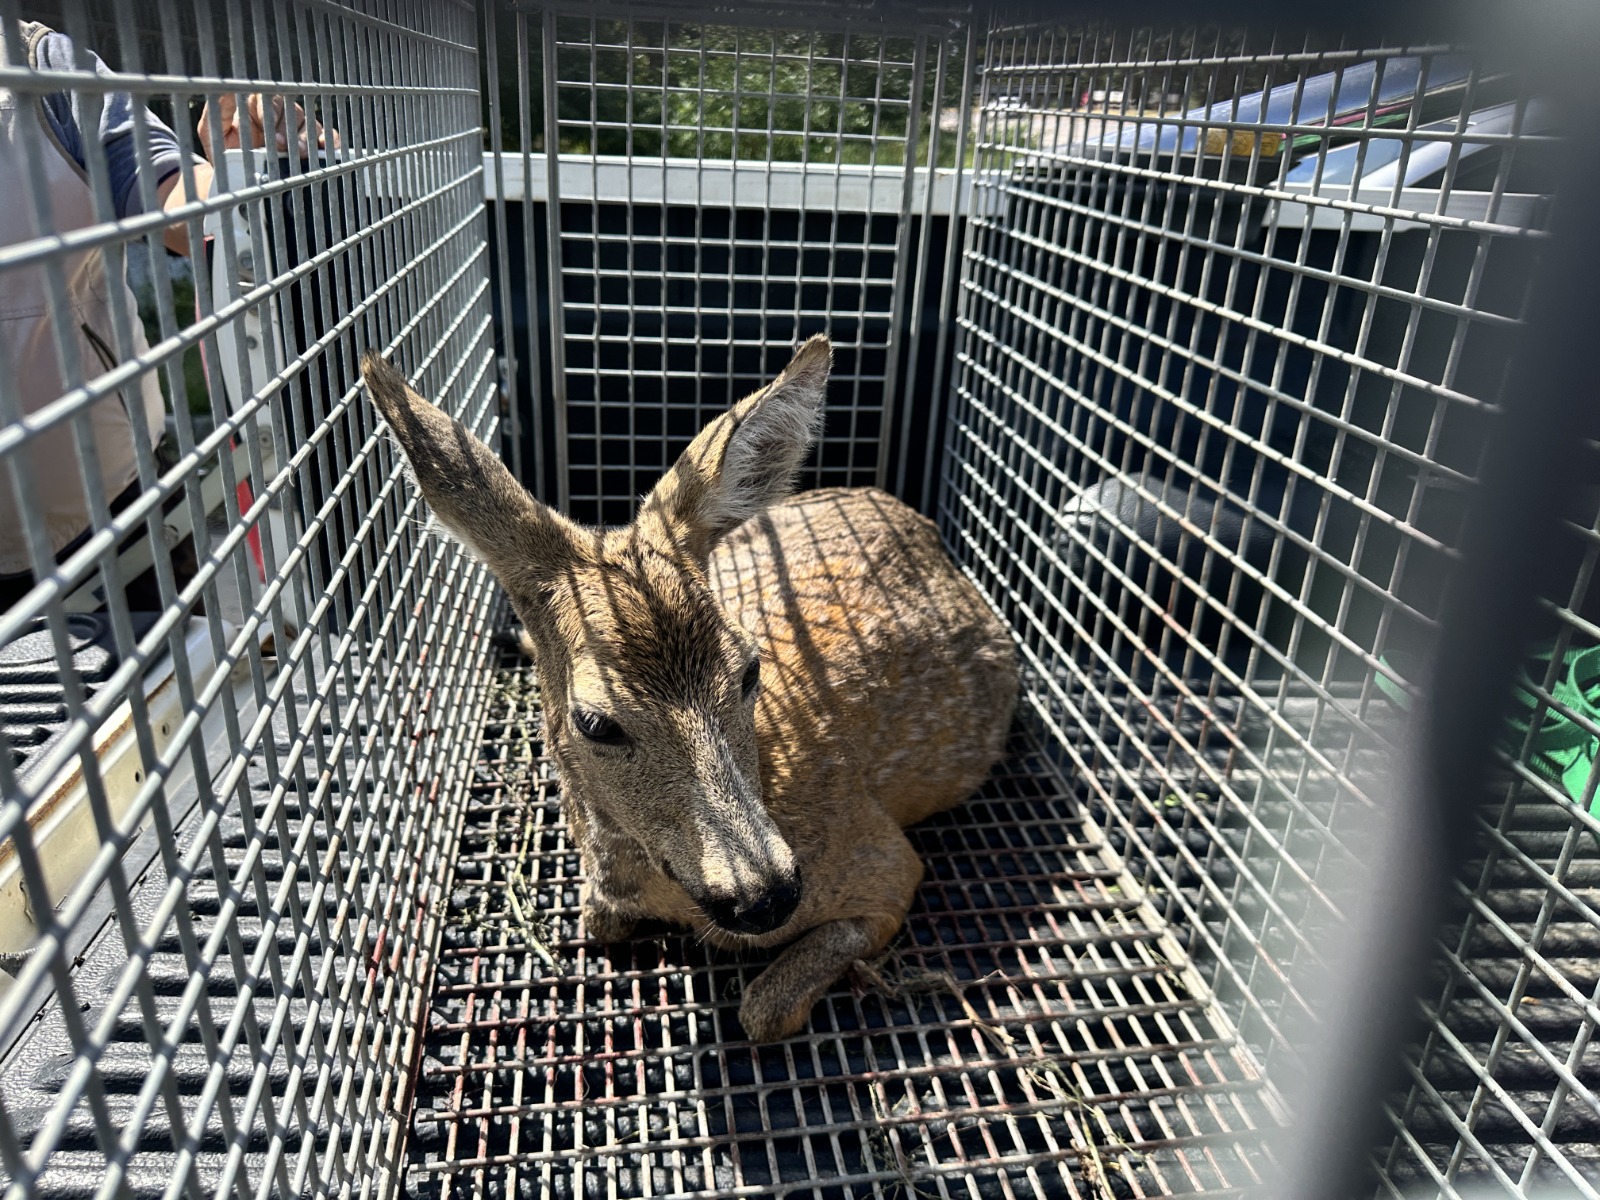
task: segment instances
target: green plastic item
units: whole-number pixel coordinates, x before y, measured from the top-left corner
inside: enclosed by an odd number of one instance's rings
[[[1581,803],[1600,754],[1600,739],[1555,707],[1545,706],[1529,742],[1530,726],[1541,705],[1535,692],[1548,676],[1555,643],[1551,640],[1536,645],[1519,671],[1513,694],[1513,707],[1501,736],[1501,747],[1514,757],[1528,747],[1530,767],[1561,787],[1575,803]],[[1569,652],[1550,692],[1560,704],[1600,726],[1600,646]],[[1378,658],[1382,669],[1374,675],[1374,684],[1396,707],[1409,712],[1412,699],[1399,684],[1400,672],[1384,657]],[[1600,819],[1600,787],[1587,805],[1590,814]]]
[[[1410,696],[1400,685],[1397,678],[1392,678],[1381,670],[1374,677],[1375,684],[1381,693],[1400,710],[1409,712],[1412,706]],[[1387,658],[1380,656],[1378,661],[1383,668],[1394,670]]]
[[[1592,647],[1568,655],[1565,668],[1552,693],[1564,706],[1582,715],[1592,723],[1600,723],[1600,647]],[[1600,757],[1600,737],[1588,734],[1583,728],[1563,714],[1555,713],[1557,717],[1574,732],[1562,734],[1561,741],[1571,744],[1569,749],[1554,748],[1551,753],[1552,760],[1561,767],[1560,782],[1575,802],[1581,803],[1596,762]],[[1587,811],[1600,818],[1600,793],[1591,797]]]

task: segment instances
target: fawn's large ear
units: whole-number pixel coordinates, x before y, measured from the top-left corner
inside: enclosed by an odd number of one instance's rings
[[[552,579],[576,560],[582,530],[532,497],[514,478],[492,451],[455,419],[447,415],[410,388],[401,374],[379,356],[369,352],[360,364],[364,382],[405,455],[418,486],[439,521],[493,571],[515,602],[528,603],[541,594]]]
[[[722,536],[792,491],[797,472],[819,432],[832,352],[827,336],[817,334],[801,346],[783,372],[771,384],[746,398],[705,427],[648,496],[639,520],[651,535],[663,534],[694,556],[703,560]]]

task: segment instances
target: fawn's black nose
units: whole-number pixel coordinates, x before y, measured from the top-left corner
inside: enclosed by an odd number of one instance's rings
[[[801,885],[797,876],[776,883],[765,892],[751,900],[725,899],[714,900],[704,906],[714,923],[731,932],[754,935],[767,933],[782,927],[795,912],[801,897]]]

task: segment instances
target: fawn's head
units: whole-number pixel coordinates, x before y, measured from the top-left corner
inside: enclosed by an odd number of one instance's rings
[[[437,518],[490,567],[505,588],[533,643],[546,720],[545,742],[557,760],[569,798],[597,831],[629,837],[658,868],[677,880],[710,920],[730,932],[756,934],[781,928],[799,903],[800,883],[793,854],[762,806],[754,718],[761,668],[757,645],[723,611],[707,583],[707,559],[720,538],[786,494],[817,432],[831,359],[829,342],[819,335],[806,343],[776,380],[709,423],[652,491],[631,526],[607,530],[582,528],[534,499],[479,440],[408,387],[399,373],[374,354],[362,361],[363,376]]]

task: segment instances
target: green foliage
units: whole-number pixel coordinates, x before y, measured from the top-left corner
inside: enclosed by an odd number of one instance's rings
[[[559,147],[563,153],[737,161],[904,165],[908,131],[916,135],[916,163],[925,165],[937,111],[958,105],[963,74],[964,38],[927,42],[921,88],[916,88],[916,39],[861,33],[769,30],[738,27],[560,18],[556,23],[557,119]],[[518,71],[519,40],[512,21],[504,21],[497,36],[501,148],[515,150],[521,147]],[[545,150],[543,63],[536,28],[529,31],[526,64],[532,149]],[[954,165],[955,137],[947,128],[939,135],[939,165]],[[936,67],[942,51],[945,61],[943,94],[935,98]]]

